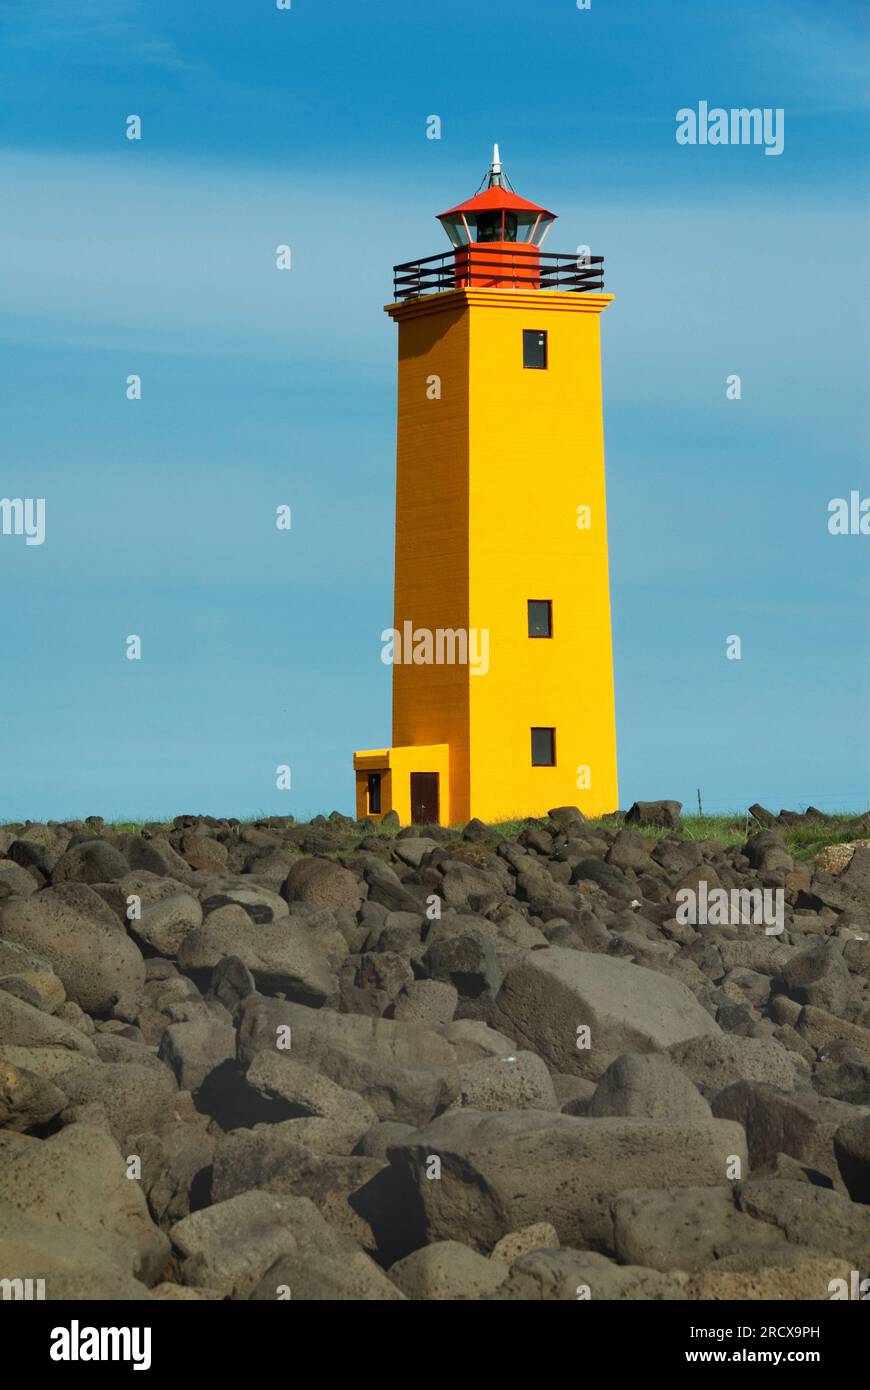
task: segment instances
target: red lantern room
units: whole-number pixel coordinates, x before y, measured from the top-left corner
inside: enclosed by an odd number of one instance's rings
[[[555,214],[515,194],[502,168],[496,144],[486,186],[473,197],[437,216],[455,249],[455,284],[458,289],[472,286],[537,289],[540,284],[540,247],[555,218]]]
[[[502,168],[496,144],[490,169],[484,179],[485,186],[471,198],[438,216],[454,250],[394,265],[394,295],[396,302],[472,288],[592,293],[603,291],[603,258],[580,246],[574,254],[551,253],[540,249],[556,215],[516,194]]]

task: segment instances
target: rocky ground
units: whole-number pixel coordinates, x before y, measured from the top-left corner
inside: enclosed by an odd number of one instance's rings
[[[0,827],[0,1278],[45,1278],[47,1298],[174,1299],[830,1299],[833,1279],[870,1278],[870,847],[840,847],[813,863],[795,863],[783,838],[792,821],[757,810],[745,845],[685,839],[675,803],[648,803],[611,822],[587,823],[575,808],[558,808],[507,838],[474,821],[462,831],[358,824],[337,814],[298,826],[282,818],[250,824],[194,816],[124,834],[90,821]],[[678,921],[679,890],[782,889],[785,930],[772,935],[760,924],[690,925]],[[853,841],[870,836],[870,816],[855,820]]]

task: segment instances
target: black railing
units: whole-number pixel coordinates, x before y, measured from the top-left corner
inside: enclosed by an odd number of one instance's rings
[[[468,287],[486,287],[487,280],[510,281],[513,287],[570,292],[599,292],[604,286],[602,256],[582,256],[540,252],[535,256],[529,250],[513,252],[487,252],[476,245],[397,265],[394,269],[394,299],[398,301]]]

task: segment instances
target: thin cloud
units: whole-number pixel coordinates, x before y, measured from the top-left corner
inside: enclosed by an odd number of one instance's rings
[[[302,356],[304,360],[370,362],[373,340],[386,352],[392,339],[378,332],[379,306],[391,297],[391,265],[439,249],[442,241],[432,219],[433,195],[399,169],[391,175],[351,170],[338,186],[328,170],[145,161],[143,148],[107,156],[4,152],[5,179],[16,198],[0,228],[0,280],[8,338],[180,353]],[[610,374],[607,390],[647,403],[669,398],[663,381],[678,367],[682,379],[739,358],[744,372],[763,372],[769,395],[782,361],[810,376],[818,370],[818,341],[825,341],[829,366],[842,376],[860,359],[848,290],[860,258],[861,233],[847,204],[772,197],[754,206],[732,199],[620,202],[586,196],[560,204],[561,249],[588,242],[606,253],[607,283],[619,296],[605,328],[609,353],[617,353],[625,371]],[[816,312],[816,336],[805,334],[805,304],[795,292],[805,274],[807,248],[837,243],[839,249]],[[650,271],[650,254],[639,254],[638,226],[648,253],[665,246],[680,271],[680,314],[672,314],[673,281]],[[732,307],[735,267],[754,306],[753,334]],[[278,273],[274,254],[281,243],[292,246],[293,271]],[[348,219],[354,224],[354,251],[348,260]]]
[[[815,8],[811,11],[785,14],[768,24],[766,36],[767,49],[790,74],[792,79],[806,84],[806,101],[803,109],[817,111],[870,110],[870,86],[866,77],[870,68],[870,25],[863,17],[851,25],[841,18]]]
[[[1,0],[0,5],[0,21],[3,27],[3,43],[7,50],[37,50],[41,53],[60,48],[80,61],[83,57],[102,66],[116,59],[169,71],[190,72],[200,67],[184,58],[173,42],[149,32],[140,0],[44,0],[37,6],[30,0]]]

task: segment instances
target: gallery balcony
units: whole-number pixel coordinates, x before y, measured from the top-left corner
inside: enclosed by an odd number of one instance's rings
[[[492,288],[583,293],[598,293],[604,289],[603,256],[551,253],[544,253],[535,246],[522,243],[484,243],[461,246],[444,253],[399,264],[394,267],[394,301],[402,301],[464,288]]]

